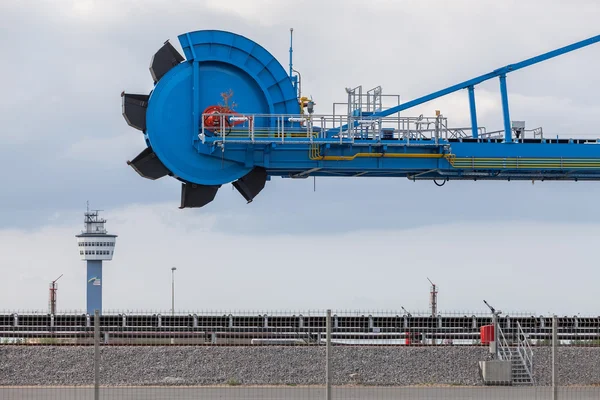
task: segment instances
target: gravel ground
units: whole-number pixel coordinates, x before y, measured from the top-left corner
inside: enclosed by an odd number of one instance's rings
[[[325,347],[274,347],[186,347],[170,346],[133,347],[107,347],[101,349],[101,384],[109,386],[142,385],[213,385],[218,384],[267,385],[324,385],[325,367]],[[482,384],[478,369],[478,361],[486,359],[488,349],[481,347],[334,347],[332,358],[333,385],[464,385],[473,386]],[[41,346],[0,346],[0,385],[88,385],[93,383],[93,347]],[[559,378],[562,385],[600,385],[600,348],[559,348],[560,373]],[[551,384],[551,352],[549,348],[537,348],[534,355],[534,369],[537,385]]]
[[[596,347],[587,348],[567,347],[560,347],[557,352],[559,367],[558,380],[561,385],[600,385],[600,348]],[[552,362],[551,347],[534,349],[534,356],[533,360],[534,370],[534,378],[537,385],[551,385],[552,381],[551,375],[552,367]]]

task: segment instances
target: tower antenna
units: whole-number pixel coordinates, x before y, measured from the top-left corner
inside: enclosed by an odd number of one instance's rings
[[[290,28],[290,39],[289,58],[289,76],[291,77],[293,73],[293,28]]]
[[[299,100],[301,97],[301,76],[299,72],[293,68],[293,28],[290,28],[290,36],[289,59],[289,75]],[[294,77],[294,72],[298,75]]]
[[[427,278],[430,283],[432,286],[430,294],[430,307],[432,316],[436,317],[437,313],[437,295],[438,291],[437,290],[437,286],[428,278]]]

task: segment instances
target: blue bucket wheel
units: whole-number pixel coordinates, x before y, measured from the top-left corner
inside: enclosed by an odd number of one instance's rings
[[[211,201],[222,184],[232,182],[247,201],[251,201],[261,190],[267,178],[266,171],[223,158],[220,150],[216,151],[197,141],[203,112],[225,103],[235,112],[249,114],[298,114],[299,110],[297,95],[291,80],[282,66],[266,49],[246,37],[226,31],[202,30],[183,34],[178,37],[185,56],[181,56],[169,42],[165,43],[153,57],[150,69],[155,85],[150,95],[128,94],[123,93],[123,115],[130,125],[144,132],[147,148],[133,160],[128,162],[141,176],[154,180],[168,174],[182,181],[182,207],[199,207]],[[256,121],[256,126],[275,126],[275,118]]]

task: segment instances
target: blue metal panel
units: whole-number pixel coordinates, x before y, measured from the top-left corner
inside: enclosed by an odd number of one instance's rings
[[[568,45],[528,59],[514,64],[509,65],[503,68],[508,72],[509,72],[524,68],[535,64],[581,48],[600,42],[600,35],[596,35],[587,39]]]
[[[227,153],[227,158],[247,162],[248,157],[252,157],[254,165],[265,167],[270,176],[292,176],[300,173],[304,176],[353,176],[359,174],[363,176],[387,176],[408,177],[420,174],[421,177],[431,176],[424,173],[433,169],[438,177],[468,176],[475,171],[490,170],[489,176],[499,179],[522,178],[530,179],[542,176],[559,176],[563,179],[571,180],[594,177],[600,181],[600,146],[596,144],[554,143],[511,143],[478,141],[468,142],[453,142],[441,141],[437,146],[433,140],[412,141],[411,147],[397,146],[399,142],[389,141],[387,148],[380,146],[365,147],[366,141],[357,141],[352,145],[322,145],[321,153],[330,157],[350,157],[359,154],[356,158],[341,160],[324,160],[310,159],[310,145],[302,144],[298,141],[281,146],[261,145],[255,143],[252,147],[252,156],[248,155],[249,146],[230,144]],[[414,154],[415,158],[393,158],[399,155]],[[386,156],[379,157],[371,153],[386,153]],[[433,154],[439,154],[441,158],[428,158]]]
[[[88,260],[87,263],[87,290],[86,288],[87,304],[86,309],[88,314],[93,315],[95,310],[99,310],[100,314],[102,313],[102,261],[96,260]]]
[[[475,97],[474,92],[474,88],[473,86],[469,86],[468,88],[470,108],[470,112],[472,129],[472,134],[473,138],[478,138],[478,128],[476,108]]]
[[[503,116],[503,120],[505,135],[505,142],[508,143],[512,141],[512,136],[510,116],[509,110],[508,97],[507,87],[506,80],[506,75],[502,74],[499,78],[500,84],[500,88],[502,103]]]

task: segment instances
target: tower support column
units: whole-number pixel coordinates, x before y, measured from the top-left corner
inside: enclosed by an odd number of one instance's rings
[[[97,309],[101,315],[102,313],[102,260],[87,260],[87,284],[86,288],[87,292],[87,314],[94,315],[94,311]]]

